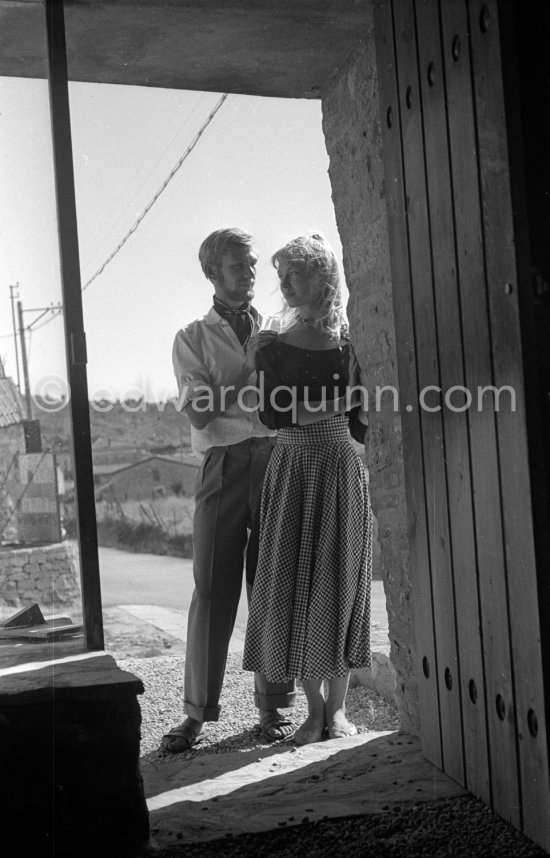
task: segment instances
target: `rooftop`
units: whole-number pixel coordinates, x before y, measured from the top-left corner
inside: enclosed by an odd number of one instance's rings
[[[24,419],[23,407],[19,393],[15,384],[11,378],[5,376],[2,368],[0,376],[0,428],[5,428],[9,426],[22,423]]]

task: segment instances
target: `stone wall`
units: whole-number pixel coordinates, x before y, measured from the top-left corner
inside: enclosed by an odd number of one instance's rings
[[[21,608],[37,602],[45,615],[62,611],[80,610],[81,604],[77,550],[76,546],[67,542],[47,546],[0,550],[0,607]]]
[[[369,435],[367,454],[373,510],[377,518],[382,570],[387,603],[392,662],[397,672],[396,696],[404,728],[417,732],[419,728],[417,693],[413,662],[414,638],[412,616],[401,429],[401,420],[393,405],[393,396],[387,393],[382,396],[379,409],[375,407],[375,390],[389,384],[398,390],[383,167],[374,40],[369,39],[359,44],[323,94],[323,125],[330,162],[329,172],[338,227],[343,246],[346,278],[350,294],[348,309],[352,337],[362,370],[363,382],[369,390]]]

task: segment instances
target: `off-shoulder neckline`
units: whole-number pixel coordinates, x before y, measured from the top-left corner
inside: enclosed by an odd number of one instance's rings
[[[282,340],[278,339],[274,341],[276,345],[281,345],[299,351],[309,353],[330,353],[338,351],[341,351],[345,348],[349,348],[350,344],[347,342],[341,345],[340,345],[326,349],[317,349],[307,348],[296,346],[285,341],[280,341]]]

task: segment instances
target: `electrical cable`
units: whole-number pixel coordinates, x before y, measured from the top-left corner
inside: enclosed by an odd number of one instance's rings
[[[107,266],[118,253],[131,236],[136,230],[155,203],[164,191],[169,183],[189,156],[198,143],[202,135],[217,113],[221,108],[228,97],[228,93],[224,93],[215,106],[183,154],[179,159],[155,194],[119,243],[104,262],[82,287],[82,291],[88,288],[99,275],[104,271]]]
[[[82,293],[97,279],[107,266],[118,253],[136,230],[164,191],[169,183],[195,148],[203,134],[225,102],[228,97],[229,93],[224,93],[214,107],[183,154],[178,160],[170,172],[144,209],[113,251],[109,255],[103,263],[81,288]],[[56,313],[36,327],[34,331],[40,330],[64,311],[62,307]]]
[[[26,330],[33,331],[37,331],[46,325],[50,323],[53,319],[62,314],[64,308],[52,308],[51,312],[54,314],[35,328],[35,322],[30,323],[26,328]]]
[[[197,109],[204,99],[207,94],[203,92],[170,139],[163,150],[150,168],[147,174],[139,186],[128,201],[123,211],[119,214],[105,232],[103,223],[103,232],[104,238],[99,237],[102,229],[98,230],[91,242],[93,248],[88,254],[88,260],[92,259],[96,252],[105,243],[120,221],[125,217],[126,213],[155,170],[170,147],[186,126]],[[155,144],[152,144],[149,148],[148,152],[137,169],[134,172],[134,177],[138,176],[147,160],[149,154],[153,149]],[[162,134],[160,131],[154,143],[161,138]],[[121,192],[119,196],[123,197],[125,192]],[[84,264],[88,266],[88,261]]]

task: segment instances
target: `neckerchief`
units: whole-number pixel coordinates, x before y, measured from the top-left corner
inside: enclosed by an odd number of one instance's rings
[[[251,306],[250,302],[243,303],[238,309],[232,309],[226,306],[221,300],[214,296],[213,302],[215,310],[228,322],[236,334],[242,346],[246,345],[252,333],[254,325],[254,319],[257,315],[257,311]]]

